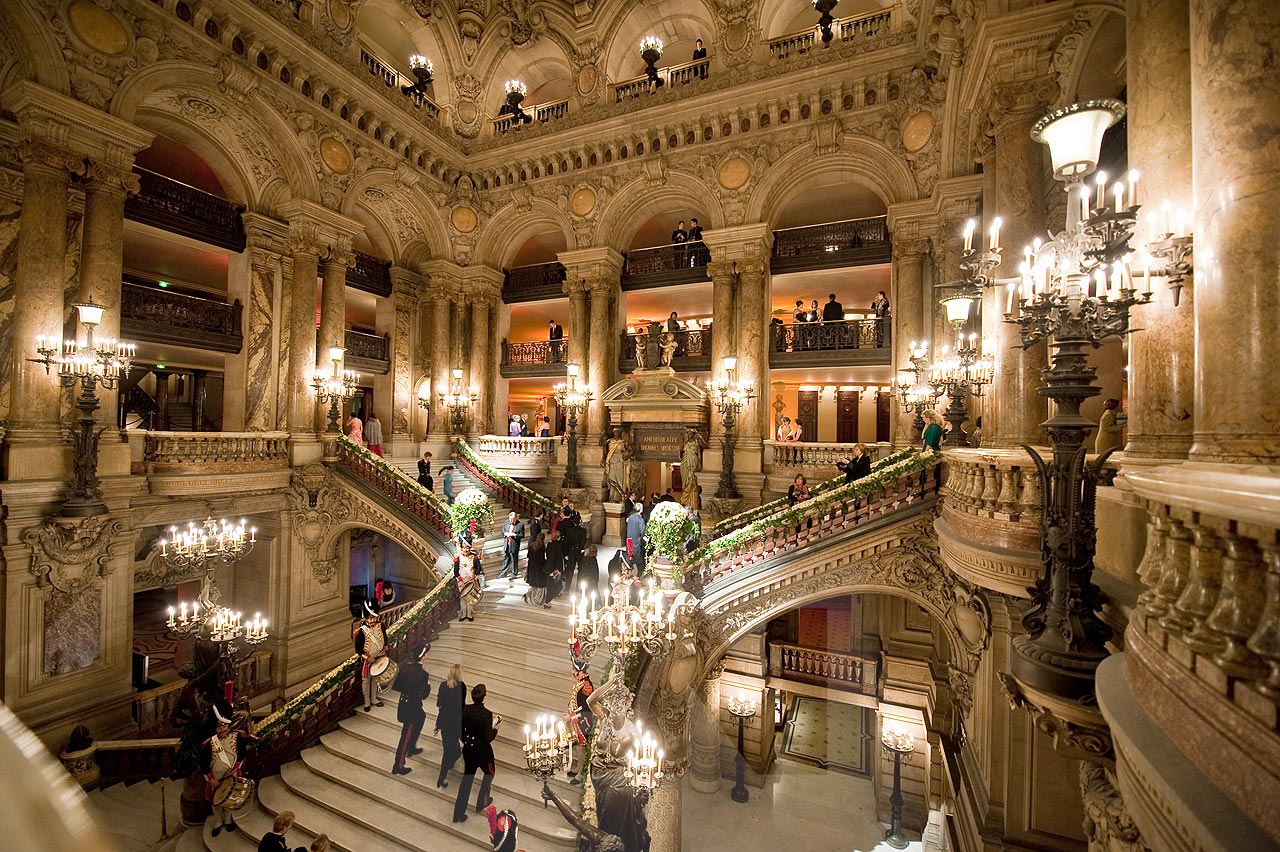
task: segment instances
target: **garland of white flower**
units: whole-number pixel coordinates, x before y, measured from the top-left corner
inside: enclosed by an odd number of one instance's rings
[[[478,534],[483,534],[492,524],[494,516],[492,507],[487,496],[477,488],[469,488],[462,491],[448,508],[452,531],[456,534],[468,529],[474,520]]]
[[[456,440],[455,452],[467,461],[495,483],[514,492],[537,506],[550,511],[556,511],[557,504],[552,500],[518,482],[509,476],[498,471],[484,461],[467,443],[464,439],[460,438]]]
[[[346,449],[361,456],[363,460],[368,462],[397,479],[417,493],[436,512],[443,518],[449,518],[449,506],[433,493],[399,468],[389,463],[384,458],[373,453],[363,446],[352,441],[347,436],[341,435],[338,440]]]
[[[353,654],[310,687],[297,695],[278,710],[267,717],[256,726],[254,732],[261,741],[259,748],[265,748],[271,738],[308,709],[342,686],[358,672],[359,656]],[[435,607],[456,592],[456,583],[451,575],[445,575],[434,589],[402,615],[387,632],[387,644],[392,645],[400,640],[419,622],[429,615]]]
[[[649,551],[666,557],[674,562],[679,560],[683,554],[685,543],[695,534],[697,526],[688,509],[679,503],[671,502],[660,502],[654,507],[645,529],[645,538]]]
[[[712,538],[721,536],[782,510],[788,506],[788,500],[785,496],[728,517],[715,524],[711,531]],[[871,469],[873,473],[910,457],[917,453],[916,448],[907,448],[873,462]],[[815,496],[846,484],[844,476],[840,475],[831,479],[820,482],[811,489],[811,493]]]
[[[792,528],[803,522],[805,518],[819,516],[827,509],[839,503],[870,495],[896,483],[904,477],[930,468],[942,462],[942,456],[934,452],[919,452],[912,450],[909,458],[900,458],[882,466],[870,475],[841,486],[827,489],[825,493],[753,522],[742,528],[712,540],[688,556],[687,564],[708,563],[718,554],[735,551],[750,540],[776,529]]]

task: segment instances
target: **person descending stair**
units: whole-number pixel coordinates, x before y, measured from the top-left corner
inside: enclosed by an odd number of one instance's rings
[[[463,540],[460,544],[460,553],[453,558],[453,573],[458,586],[460,601],[460,610],[459,621],[474,621],[475,607],[483,595],[484,574],[479,554],[473,551],[469,541]]]
[[[365,613],[365,620],[353,630],[353,638],[356,652],[361,658],[362,691],[365,702],[364,710],[369,713],[374,705],[381,707],[383,703],[379,697],[378,677],[372,673],[371,667],[380,657],[385,656],[386,640],[385,630],[376,611],[366,601],[364,605]]]
[[[422,752],[417,742],[426,718],[422,703],[430,694],[430,683],[428,675],[422,666],[422,662],[430,648],[430,644],[425,644],[415,652],[414,657],[400,668],[392,688],[400,693],[397,711],[397,719],[403,726],[392,772],[399,775],[407,775],[413,770],[405,765],[406,758]]]
[[[464,822],[468,817],[466,813],[467,803],[476,770],[482,771],[483,776],[475,807],[477,813],[483,812],[492,802],[490,792],[495,772],[495,758],[492,743],[497,736],[501,720],[483,705],[487,692],[484,684],[477,684],[471,691],[472,703],[464,708],[462,715],[462,751],[464,762],[464,774],[454,806],[453,823]]]

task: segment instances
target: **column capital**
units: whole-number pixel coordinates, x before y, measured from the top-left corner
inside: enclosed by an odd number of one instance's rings
[[[280,254],[286,253],[290,230],[289,224],[259,213],[245,212],[242,216],[247,244],[253,248]]]
[[[773,241],[773,231],[767,223],[754,223],[748,225],[704,231],[703,240],[711,252],[712,260],[736,260],[742,258],[770,258]]]
[[[393,290],[392,294],[393,298],[411,300],[415,305],[423,292],[424,279],[422,275],[404,267],[392,266],[389,272]]]
[[[19,155],[25,169],[30,168],[41,169],[69,176],[73,174],[80,176],[85,174],[86,164],[84,159],[60,146],[41,139],[29,138],[22,142],[19,148]]]
[[[79,157],[127,169],[131,167],[135,153],[151,144],[154,134],[119,118],[28,80],[23,80],[11,86],[0,95],[0,104],[17,117],[18,123],[30,137],[57,145]]]
[[[280,212],[289,223],[290,231],[308,230],[315,235],[316,240],[324,247],[345,245],[349,248],[353,237],[364,232],[364,226],[358,222],[341,215],[313,202],[301,199],[293,199],[280,206]]]
[[[96,191],[112,192],[121,195],[136,195],[140,190],[140,181],[138,175],[128,168],[97,161],[89,161],[86,171],[86,177],[89,182],[89,187]]]
[[[1031,124],[1044,115],[1057,98],[1059,89],[1056,82],[1040,77],[1030,79],[999,82],[992,87],[989,95],[978,111],[982,126],[989,135],[999,133],[1018,123]],[[1027,137],[1027,145],[1036,144]]]
[[[624,259],[621,253],[610,247],[596,247],[557,253],[557,260],[566,267],[566,285],[569,280],[586,281],[590,287],[595,287],[611,281],[616,282],[620,281]]]
[[[344,270],[354,268],[356,259],[350,235],[338,234],[335,240],[329,244],[321,258],[323,268],[336,267]]]

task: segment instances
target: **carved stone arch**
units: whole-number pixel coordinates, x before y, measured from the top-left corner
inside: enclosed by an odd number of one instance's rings
[[[662,182],[656,183],[640,176],[619,189],[604,205],[596,230],[597,240],[595,245],[610,246],[621,251],[628,250],[640,226],[651,217],[645,213],[658,205],[684,204],[688,209],[705,211],[704,230],[711,230],[726,226],[726,216],[721,202],[703,180],[687,172],[667,170]]]
[[[361,519],[339,523],[329,530],[326,537],[315,547],[313,561],[338,560],[337,546],[343,534],[352,530],[363,529],[377,533],[392,541],[421,561],[431,582],[437,582],[443,575],[439,562],[443,554],[424,547],[424,541],[388,515],[384,515],[382,519],[388,522],[382,525],[377,518],[366,515]]]
[[[671,22],[689,22],[693,37],[703,37],[704,43],[712,40],[720,15],[713,0],[651,0],[645,3],[637,3],[632,0],[602,0],[598,4],[596,19],[599,23],[595,31],[610,34],[602,45],[601,56],[603,63],[601,71],[614,81],[628,79],[638,75],[624,70],[623,62],[629,62],[631,67],[642,68],[643,64],[638,58],[639,42],[645,35],[654,34],[670,45]],[[664,65],[688,62],[690,56],[670,57],[665,54],[659,64]]]
[[[555,231],[563,235],[567,249],[575,246],[573,230],[564,212],[551,201],[534,197],[524,209],[513,203],[504,207],[488,220],[477,237],[477,244],[485,247],[477,261],[494,268],[501,268],[509,266],[515,254],[527,239],[539,233]]]
[[[45,22],[34,11],[34,5],[14,2],[0,4],[0,30],[12,45],[17,61],[16,71],[20,72],[0,81],[6,87],[20,79],[28,79],[61,94],[70,94],[70,71],[63,59],[63,53],[53,33]]]
[[[343,214],[364,226],[363,236],[368,242],[374,256],[381,259],[395,262],[401,255],[393,236],[392,227],[381,211],[361,202],[357,202],[350,206],[344,204]],[[357,237],[356,248],[361,248],[361,240]]]
[[[444,222],[439,216],[436,205],[415,188],[407,188],[397,181],[397,173],[387,169],[376,169],[362,175],[352,183],[345,193],[341,208],[344,214],[355,218],[357,209],[376,220],[391,246],[388,258],[404,265],[404,256],[413,243],[425,243],[430,257],[444,256],[449,243]]]
[[[413,52],[424,54],[433,61],[433,86],[437,103],[443,103],[451,89],[453,77],[464,64],[458,42],[456,26],[440,26],[441,21],[430,15],[431,3],[412,4],[420,10],[418,15],[406,14],[408,4],[395,0],[363,0],[357,13],[356,28],[363,31],[365,22],[360,19],[372,16],[381,16],[400,22],[406,36],[413,44]],[[422,15],[421,10],[427,10],[427,15]],[[385,45],[379,45],[379,49],[386,49]]]
[[[572,48],[559,39],[541,38],[528,44],[517,47],[507,43],[494,52],[488,64],[475,66],[486,69],[481,88],[485,92],[484,107],[495,118],[506,97],[504,82],[508,79],[517,78],[528,84],[531,93],[545,83],[563,79],[567,83],[571,97],[574,90]],[[539,99],[526,99],[524,106],[529,107],[546,101]]]
[[[773,222],[792,197],[795,186],[811,176],[822,174],[842,173],[871,189],[882,199],[887,207],[899,202],[915,200],[919,193],[914,175],[906,162],[881,143],[866,137],[845,134],[838,152],[814,157],[811,146],[798,146],[773,163],[759,181],[748,204],[746,222]]]

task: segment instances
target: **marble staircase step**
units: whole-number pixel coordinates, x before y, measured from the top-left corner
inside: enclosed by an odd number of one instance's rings
[[[160,841],[160,826],[158,801],[153,809],[138,796],[132,805],[107,795],[104,790],[98,789],[88,793],[87,802],[99,828],[114,837],[124,852],[149,849]],[[117,792],[115,796],[123,795]]]
[[[265,810],[256,798],[234,814],[237,831],[231,832],[224,830],[213,838],[212,831],[216,824],[211,817],[198,831],[204,848],[212,852],[251,852],[257,849],[262,837],[272,830],[276,813]],[[286,835],[291,850],[299,847],[308,848],[318,832],[310,831],[297,823]],[[194,834],[198,829],[187,829]],[[355,848],[346,852],[359,852]]]
[[[428,821],[437,830],[450,831],[455,827],[451,820],[460,775],[453,774],[449,786],[443,790],[435,787],[435,774],[421,771],[405,776],[393,776],[390,772],[391,752],[338,733],[327,746],[309,749],[303,753],[303,762],[311,772],[357,795],[369,796],[420,820]],[[516,778],[501,772],[496,774],[491,794],[499,809],[510,807],[521,817],[521,839],[532,835],[555,845],[573,846],[576,834],[555,811],[543,810],[541,799],[516,795],[505,783]],[[478,777],[471,791],[468,811],[474,818],[484,819],[474,814],[474,800],[478,792]]]
[[[485,701],[485,706],[502,718],[498,736],[494,741],[495,758],[501,748],[505,756],[504,760],[510,765],[523,767],[523,727],[527,724],[531,725],[540,716],[549,713],[560,713],[558,706],[567,707],[567,698],[557,706],[533,706],[526,704],[519,705],[508,699],[498,700],[498,696],[490,694]],[[358,712],[359,716],[375,719],[399,732],[401,725],[396,719],[396,706],[394,701],[386,701],[383,708],[374,707],[370,713]],[[426,717],[424,728],[429,732],[434,729],[437,714],[435,704],[424,702]]]
[[[537,690],[560,694],[572,688],[571,665],[568,654],[556,655],[475,637],[460,638],[445,633],[433,645],[427,661],[427,671],[431,674],[433,685],[443,682],[450,666],[455,662],[462,665],[462,678],[469,686],[479,682],[503,681],[512,678],[512,671],[519,671],[520,682]],[[595,674],[603,668],[593,660],[591,672]]]

